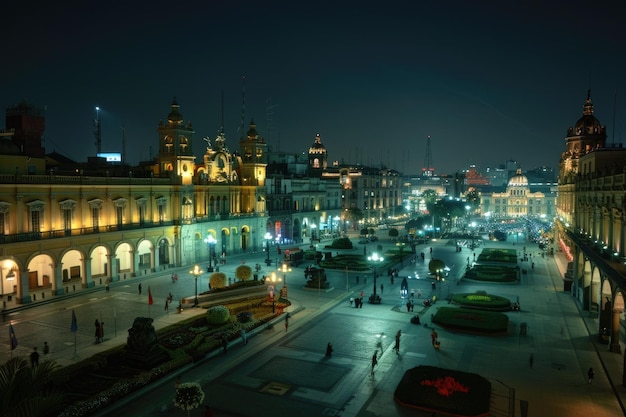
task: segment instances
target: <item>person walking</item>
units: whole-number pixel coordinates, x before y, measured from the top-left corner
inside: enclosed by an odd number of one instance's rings
[[[288,313],[285,314],[285,319],[284,323],[285,327],[285,332],[289,331],[288,330],[290,314]]]
[[[434,346],[437,340],[438,336],[438,334],[434,328],[431,333],[431,342],[433,346]]]
[[[165,302],[165,306],[164,308],[165,312],[169,313],[169,298],[166,298]]]
[[[33,350],[30,355],[30,359],[31,367],[35,368],[38,366],[40,354],[37,352],[37,347],[34,347]]]
[[[49,355],[50,349],[47,341],[44,342],[43,351],[44,357],[47,358],[48,353]]]
[[[588,384],[591,384],[593,381],[595,374],[594,368],[590,367],[587,373],[588,375]]]
[[[377,358],[377,351],[375,351],[372,357],[371,364],[371,376],[375,375],[374,374],[374,371],[375,367],[378,363]]]
[[[94,324],[95,328],[95,343],[99,343],[100,339],[100,323],[98,319],[96,319]]]
[[[222,336],[221,343],[223,350],[223,352],[226,356],[227,354],[228,344],[227,340],[225,336]]]
[[[326,350],[326,352],[325,356],[329,358],[332,357],[333,348],[331,342],[328,342]]]
[[[140,282],[138,285],[138,294],[141,295],[142,293],[142,285]]]
[[[394,351],[397,353],[395,354],[399,354],[400,342],[401,334],[401,330],[398,330],[397,334],[396,332],[395,340]]]

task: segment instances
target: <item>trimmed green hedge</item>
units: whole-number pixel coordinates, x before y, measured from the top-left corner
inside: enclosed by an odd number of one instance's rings
[[[495,312],[479,311],[448,307],[440,307],[434,316],[432,322],[449,328],[462,329],[482,332],[487,333],[492,333],[507,332],[509,319],[507,315]]]
[[[479,292],[480,293],[472,293],[454,294],[451,299],[452,304],[457,304],[464,307],[488,310],[500,310],[498,311],[510,310],[511,306],[511,302],[509,299],[502,297]]]

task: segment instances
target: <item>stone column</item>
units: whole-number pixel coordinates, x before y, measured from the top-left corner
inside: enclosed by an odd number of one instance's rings
[[[29,291],[29,271],[27,270],[25,271],[20,271],[19,275],[19,285],[17,285],[17,301],[16,299],[17,304],[26,304],[32,302],[32,298]]]
[[[52,265],[54,273],[53,280],[53,295],[61,295],[65,294],[65,288],[63,287],[62,264],[61,262]]]
[[[620,338],[620,316],[623,311],[618,309],[613,309],[612,312],[611,335],[610,351],[616,353],[621,353]]]
[[[84,258],[82,263],[83,263],[84,278],[83,283],[84,281],[84,287],[87,288],[91,288],[95,286],[95,284],[92,277],[92,271],[91,262],[92,258]]]

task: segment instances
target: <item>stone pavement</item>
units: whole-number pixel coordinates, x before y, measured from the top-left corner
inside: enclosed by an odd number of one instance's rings
[[[198,363],[140,392],[99,415],[171,415],[174,411],[171,401],[174,378],[201,381],[216,416],[268,416],[297,414],[301,417],[331,415],[366,417],[424,416],[431,415],[398,406],[393,399],[393,391],[406,370],[419,365],[431,365],[477,373],[491,380],[495,394],[490,416],[523,416],[523,405],[528,416],[624,416],[622,405],[626,390],[622,385],[623,356],[609,352],[606,345],[598,344],[595,332],[597,321],[579,310],[576,301],[563,291],[558,257],[535,258],[535,268],[523,277],[520,285],[486,285],[459,280],[469,250],[459,253],[444,241],[432,243],[434,257],[446,258],[446,265],[455,265],[445,283],[433,293],[441,300],[429,309],[416,304],[416,311],[427,326],[411,324],[399,294],[400,278],[393,285],[385,274],[376,284],[384,283],[381,305],[365,304],[361,310],[350,306],[348,300],[363,291],[367,297],[373,288],[373,282],[355,284],[355,274],[329,273],[333,289],[329,292],[304,290],[299,281],[301,272],[297,267],[289,276],[289,291],[292,302],[292,318],[288,332],[284,331],[281,321],[250,336],[250,344],[243,346],[235,340],[225,356],[217,352]],[[488,337],[447,331],[437,327],[442,349],[435,352],[430,343],[430,317],[448,294],[483,290],[520,301],[522,311],[508,313],[511,325],[507,336]],[[44,318],[88,304],[100,303],[87,298],[44,308],[35,322],[44,322],[46,330],[56,325]],[[93,352],[125,342],[125,329],[100,346],[87,342],[79,348],[79,357],[86,357]],[[186,308],[182,314],[160,314],[154,321],[158,328],[199,310]],[[133,286],[111,290],[127,304],[139,304]],[[419,280],[409,280],[410,288],[420,289],[425,297],[432,292],[431,280],[421,275]],[[73,345],[57,352],[53,359],[66,363],[73,361]],[[370,376],[370,357],[379,346],[382,352],[374,377]],[[399,277],[413,275],[422,265],[405,263]],[[398,329],[402,330],[400,354],[392,352],[393,336]],[[323,357],[327,341],[332,341],[336,351],[330,359]],[[587,384],[586,371],[591,366],[597,371],[593,384]],[[70,328],[65,316],[56,326],[60,329]],[[26,332],[18,333],[18,340],[33,340]],[[520,323],[527,323],[527,335],[520,335]],[[148,278],[151,284],[168,276]],[[531,369],[529,360],[531,353],[535,359]],[[23,320],[16,329],[27,327]],[[428,246],[418,247],[418,253]]]

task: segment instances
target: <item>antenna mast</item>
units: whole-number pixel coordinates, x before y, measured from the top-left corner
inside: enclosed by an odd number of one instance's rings
[[[97,105],[95,108],[96,112],[96,117],[94,120],[94,129],[95,143],[97,154],[101,154],[101,146],[102,142],[101,133],[101,124],[100,117],[99,112],[100,114],[100,109]]]
[[[426,153],[422,170],[422,176],[432,177],[434,173],[434,169],[432,160],[431,141],[431,137],[429,134],[427,137],[427,144]]]
[[[245,139],[245,129],[244,131],[245,123],[245,76],[246,75],[242,76],[242,111],[241,128],[240,126],[241,132],[241,139]]]
[[[124,164],[126,159],[125,157],[126,151],[126,130],[125,126],[122,126],[122,160],[122,164]]]

